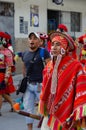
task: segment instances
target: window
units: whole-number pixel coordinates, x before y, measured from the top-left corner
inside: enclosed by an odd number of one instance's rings
[[[80,32],[81,30],[81,13],[75,12],[71,12],[71,32]]]
[[[0,16],[4,16],[13,17],[14,15],[14,4],[13,3],[1,2],[0,3]]]
[[[24,33],[24,17],[21,17],[20,15],[19,19],[20,29],[20,33]]]
[[[75,37],[75,33],[77,32],[81,32],[82,30],[81,31],[82,23],[82,13],[78,12],[73,12],[58,10],[59,11],[48,10],[48,33],[51,31],[56,30],[58,25],[58,24],[62,23],[66,25],[68,29],[68,33],[72,36]]]

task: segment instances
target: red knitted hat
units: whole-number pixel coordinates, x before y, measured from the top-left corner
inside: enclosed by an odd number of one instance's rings
[[[5,38],[5,33],[4,32],[0,32],[0,37]]]
[[[4,32],[0,32],[0,37],[8,39],[11,39],[11,36],[8,34]]]
[[[11,38],[10,34],[9,34],[5,32],[5,38],[7,39],[11,39]]]

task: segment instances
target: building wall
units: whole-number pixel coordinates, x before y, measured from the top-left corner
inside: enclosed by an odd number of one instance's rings
[[[26,38],[16,38],[15,41],[15,48],[16,52],[21,52],[27,49],[28,47],[28,39]],[[19,57],[16,63],[16,74],[22,73],[22,59],[20,58]]]
[[[51,1],[53,0],[7,0],[8,3],[9,2],[13,2],[14,4],[14,12],[15,10],[14,19],[14,27],[15,47],[15,51],[24,51],[27,47],[27,40],[28,34],[20,33],[19,26],[19,16],[24,17],[24,21],[27,21],[28,23],[28,33],[30,33],[31,31],[42,32],[46,32],[47,34],[47,11],[48,9],[55,10],[71,11],[80,12],[82,13],[82,32],[78,32],[78,34],[76,31],[76,35],[77,37],[81,35],[82,35],[82,34],[86,28],[86,0],[64,0],[64,4],[63,6],[59,5],[56,5],[56,4]],[[30,24],[30,5],[35,5],[39,6],[39,27],[31,27]],[[20,59],[16,65],[17,69],[16,73],[21,73],[21,67],[22,63]],[[6,0],[2,0],[5,1],[6,1]]]
[[[64,0],[64,6],[58,5],[56,5],[56,4],[51,1],[53,0],[42,0],[44,1],[40,0],[8,0],[8,2],[14,2],[15,11],[14,20],[14,26],[15,38],[27,38],[27,34],[20,34],[19,29],[19,18],[20,16],[24,17],[24,20],[27,21],[28,21],[28,33],[32,31],[36,31],[45,32],[47,33],[47,9],[56,10],[70,11],[81,12],[82,12],[82,31],[81,33],[77,33],[77,36],[84,32],[84,30],[86,27],[86,1],[84,0]],[[38,5],[39,7],[39,27],[31,27],[30,24],[30,5]],[[5,1],[7,0],[2,0]]]
[[[15,29],[15,37],[23,37],[21,38],[26,37],[28,36],[24,34],[20,34],[19,31],[19,16],[24,16],[24,20],[27,21],[28,21],[28,32],[35,31],[40,31],[47,32],[47,21],[46,17],[47,13],[47,9],[46,0],[44,0],[40,2],[40,0],[35,0],[37,1],[32,0],[34,1],[30,0],[23,0],[21,3],[20,1],[22,0],[19,0],[15,2],[15,17],[16,21],[15,19],[16,24]],[[34,27],[30,27],[30,5],[38,5],[39,7],[39,27],[35,27],[34,29]]]

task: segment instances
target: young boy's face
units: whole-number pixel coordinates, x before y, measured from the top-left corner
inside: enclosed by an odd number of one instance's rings
[[[58,56],[58,54],[65,54],[66,50],[68,46],[68,43],[67,42],[63,43],[64,41],[64,39],[62,39],[58,36],[55,36],[51,41],[51,54],[54,56]]]

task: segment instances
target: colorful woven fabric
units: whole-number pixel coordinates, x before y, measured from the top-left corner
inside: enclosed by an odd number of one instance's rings
[[[84,115],[85,116],[85,107],[83,107],[86,103],[86,74],[85,76],[81,65],[78,61],[77,61],[68,56],[66,56],[61,62],[58,69],[58,82],[56,90],[56,94],[51,94],[51,90],[50,92],[51,86],[51,81],[53,66],[52,62],[49,63],[48,63],[51,69],[47,74],[48,65],[45,69],[45,73],[43,83],[42,91],[40,97],[40,113],[44,114],[44,105],[46,108],[47,113],[51,116],[52,114],[52,118],[49,118],[49,124],[48,124],[52,129],[53,130],[60,130],[55,127],[59,125],[55,125],[53,124],[57,124],[57,120],[59,121],[61,125],[60,125],[62,130],[65,129],[67,129],[68,130],[71,126],[72,121],[75,120],[80,117],[81,119]],[[75,112],[78,108],[81,111],[78,117],[77,116],[77,112]],[[70,123],[67,122],[67,120],[69,117]],[[84,110],[83,110],[84,112],[82,112],[82,110],[81,106],[82,106]],[[70,115],[73,114],[72,116]],[[51,63],[51,65],[49,64]]]
[[[5,80],[6,75],[8,78],[8,83],[4,89],[2,90],[0,90],[0,94],[8,93],[12,93],[16,91],[16,89],[13,83],[12,75],[11,74],[11,68],[13,65],[13,58],[11,52],[6,48],[2,49],[4,50],[0,50],[0,83]],[[5,69],[4,74],[1,70]]]

